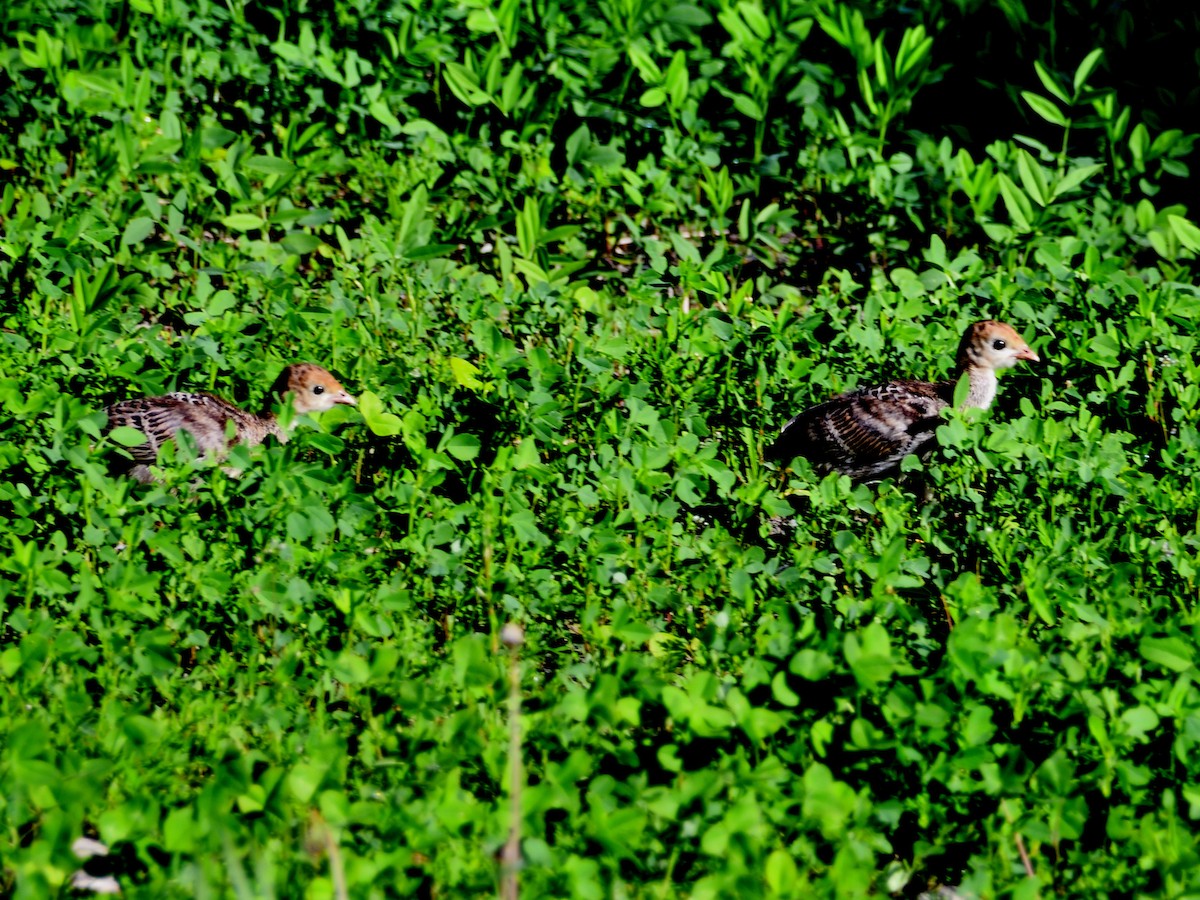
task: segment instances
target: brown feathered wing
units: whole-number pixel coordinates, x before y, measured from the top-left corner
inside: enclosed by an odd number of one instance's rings
[[[202,393],[176,392],[162,396],[122,401],[107,408],[110,428],[122,425],[134,428],[146,435],[147,442],[127,449],[138,463],[149,464],[155,461],[162,446],[173,439],[179,431],[186,431],[192,436],[198,448],[207,453],[224,451],[231,443],[260,443],[268,431],[268,425],[259,418],[217,397]],[[232,421],[236,430],[232,441],[227,435],[227,424]],[[142,477],[139,470],[134,477]]]
[[[768,451],[768,458],[784,461],[803,455],[821,475],[835,469],[857,479],[881,476],[898,467],[905,456],[931,449],[940,411],[952,402],[954,382],[934,384],[917,381],[895,381],[884,385],[849,392],[809,408],[788,422]]]

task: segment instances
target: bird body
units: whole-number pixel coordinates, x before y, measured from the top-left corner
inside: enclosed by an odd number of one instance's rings
[[[931,451],[941,410],[953,405],[957,384],[965,376],[968,385],[963,408],[989,408],[997,391],[997,370],[1015,365],[1019,360],[1040,361],[1024,340],[1009,325],[993,321],[984,321],[968,326],[959,345],[955,378],[934,383],[911,380],[899,380],[842,394],[805,410],[787,423],[768,451],[768,458],[785,461],[800,455],[808,459],[819,474],[837,471],[859,480],[878,479],[896,470],[905,456]]]
[[[221,455],[230,447],[237,444],[256,446],[272,435],[281,442],[287,442],[287,432],[280,426],[272,407],[277,399],[289,394],[296,413],[321,412],[340,404],[355,405],[355,400],[328,370],[314,364],[300,363],[285,368],[271,389],[262,413],[253,414],[209,393],[175,392],[160,396],[122,401],[107,407],[108,427],[129,426],[146,435],[146,443],[128,448],[136,463],[129,473],[142,483],[152,480],[148,466],[155,461],[162,446],[174,440],[180,431],[186,431],[205,455]]]

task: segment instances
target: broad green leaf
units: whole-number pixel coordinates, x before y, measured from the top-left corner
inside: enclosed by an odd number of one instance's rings
[[[357,395],[358,409],[368,427],[374,434],[382,436],[393,436],[401,433],[403,425],[401,417],[385,411],[381,399],[372,391],[362,391]]]
[[[444,449],[448,454],[461,461],[470,461],[478,456],[481,446],[479,439],[472,435],[460,433],[454,435],[444,444]]]
[[[1081,358],[1108,368],[1113,368],[1121,365],[1121,348],[1119,340],[1113,332],[1101,332],[1092,338],[1085,349],[1079,353]]]
[[[863,688],[870,690],[880,686],[890,680],[896,669],[896,663],[892,654],[891,642],[886,630],[878,622],[874,622],[858,632],[845,635],[843,643],[845,657],[853,674]]]
[[[345,684],[364,684],[370,679],[370,667],[368,661],[362,656],[347,650],[338,655],[331,667],[331,671],[334,677]]]
[[[302,232],[295,232],[285,235],[281,242],[285,250],[296,255],[305,255],[312,252],[321,246],[322,242],[315,236]]]
[[[296,799],[303,803],[308,803],[314,795],[324,779],[329,766],[305,762],[298,762],[289,773],[286,780],[289,788]]]
[[[1151,143],[1148,130],[1142,122],[1134,127],[1130,135],[1128,145],[1135,164],[1135,171],[1142,170],[1150,149]]]
[[[1200,252],[1200,228],[1184,217],[1176,215],[1168,215],[1167,220],[1182,245],[1193,252]]]
[[[126,447],[136,447],[147,443],[146,433],[130,426],[120,425],[109,431],[109,438],[116,443]]]
[[[220,221],[227,227],[236,231],[245,231],[263,228],[266,224],[263,218],[256,215],[245,213],[238,213],[223,217]]]
[[[773,896],[784,897],[791,895],[794,891],[795,886],[800,883],[798,866],[790,854],[781,849],[776,849],[768,856],[764,871],[764,878]]]
[[[639,100],[642,106],[649,108],[653,108],[661,106],[667,101],[667,93],[663,88],[657,87],[653,87],[643,92]]]
[[[403,129],[402,123],[383,100],[374,100],[368,106],[368,113],[387,129],[393,135],[400,134]]]
[[[1177,637],[1146,637],[1139,642],[1139,652],[1143,659],[1178,673],[1186,672],[1193,667],[1194,652],[1192,646]]]
[[[695,28],[702,28],[712,23],[712,16],[702,7],[687,3],[677,3],[667,8],[663,15],[663,22]]]
[[[456,383],[461,387],[474,391],[482,391],[485,387],[483,383],[478,377],[481,371],[478,366],[465,359],[453,357],[449,360],[452,375]]]
[[[850,786],[834,778],[830,768],[820,763],[814,763],[803,775],[803,795],[802,816],[818,828],[823,836],[834,840],[844,834],[855,804],[855,794]]]
[[[1061,127],[1066,127],[1069,123],[1067,118],[1051,100],[1028,91],[1024,91],[1020,94],[1034,112],[1046,121]]]
[[[121,244],[125,246],[141,243],[153,233],[155,226],[154,221],[149,217],[139,217],[129,221],[122,235]]]
[[[444,256],[458,249],[458,245],[442,243],[431,243],[408,251],[404,257],[412,261],[418,261],[437,258]]]
[[[1100,164],[1092,164],[1072,168],[1066,172],[1062,178],[1054,185],[1053,195],[1055,199],[1081,186],[1084,181],[1103,170],[1104,166]]]
[[[732,98],[733,107],[744,115],[756,121],[762,120],[765,114],[762,108],[757,101],[746,95],[742,94],[735,94]]]
[[[20,652],[14,647],[9,647],[0,653],[0,674],[9,679],[13,678],[20,669],[22,662],[22,657]]]
[[[1137,706],[1123,712],[1120,719],[1126,726],[1130,735],[1139,737],[1156,732],[1160,725],[1160,718],[1152,709],[1146,706]]]
[[[242,162],[243,168],[252,172],[269,175],[287,176],[296,172],[296,166],[287,160],[276,157],[259,155],[249,157]]]
[[[782,672],[776,674],[771,683],[772,695],[777,702],[784,706],[792,707],[796,706],[801,702],[801,698],[788,686],[786,675]]]

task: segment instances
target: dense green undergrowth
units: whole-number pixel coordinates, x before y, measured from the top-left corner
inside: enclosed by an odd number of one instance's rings
[[[1057,27],[1010,3],[1023,71],[968,70],[953,29],[981,6],[719,2],[216,4],[178,0],[9,3],[0,14],[0,272],[6,288],[0,311],[0,893],[36,898],[67,890],[77,836],[103,839],[126,897],[455,897],[495,892],[510,823],[505,622],[522,624],[522,892],[529,897],[911,896],[945,883],[967,896],[1195,896],[1200,890],[1200,704],[1196,652],[1200,454],[1196,211],[1183,204],[1195,141],[1112,90],[1110,59],[1146,38],[1125,19],[1103,53],[1089,2],[1065,3]],[[803,405],[875,378],[943,376],[963,326],[985,316],[1012,322],[1044,362],[1006,375],[991,413],[948,416],[933,460],[898,479],[867,487],[759,462],[776,428]],[[103,434],[105,402],[175,389],[207,389],[256,408],[279,367],[298,359],[328,365],[361,400],[303,425],[293,442],[234,453],[241,477],[172,452],[150,487],[117,477],[122,450]],[[1025,128],[996,142],[971,144],[978,109],[921,110],[922,96],[957,77]]]

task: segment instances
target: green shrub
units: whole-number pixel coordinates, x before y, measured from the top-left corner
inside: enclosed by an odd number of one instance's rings
[[[54,1],[2,9],[0,310],[0,672],[0,890],[24,898],[63,892],[81,834],[107,842],[126,896],[456,896],[497,891],[510,820],[505,622],[522,623],[522,890],[530,897],[912,896],[942,883],[974,896],[1190,896],[1197,886],[1197,534],[1200,481],[1197,230],[1186,187],[1196,140],[1169,120],[1189,95],[1166,83],[1162,106],[1140,106],[1116,51],[1144,51],[1137,20],[1101,36],[1095,4],[1067,3],[1055,28],[1009,3],[1007,26],[1041,41],[972,55],[960,37],[995,21],[985,4],[666,3],[236,4]],[[762,464],[762,448],[791,413],[833,393],[891,376],[942,377],[963,326],[986,316],[1010,321],[1032,341],[1044,364],[1005,376],[992,413],[947,416],[934,458],[879,486]],[[115,476],[118,436],[104,436],[104,404],[117,398],[199,388],[257,408],[276,371],[294,359],[328,365],[361,400],[304,424],[287,445],[232,451],[241,478],[172,447],[149,487]],[[949,82],[996,84],[998,138],[970,107],[927,106]]]

